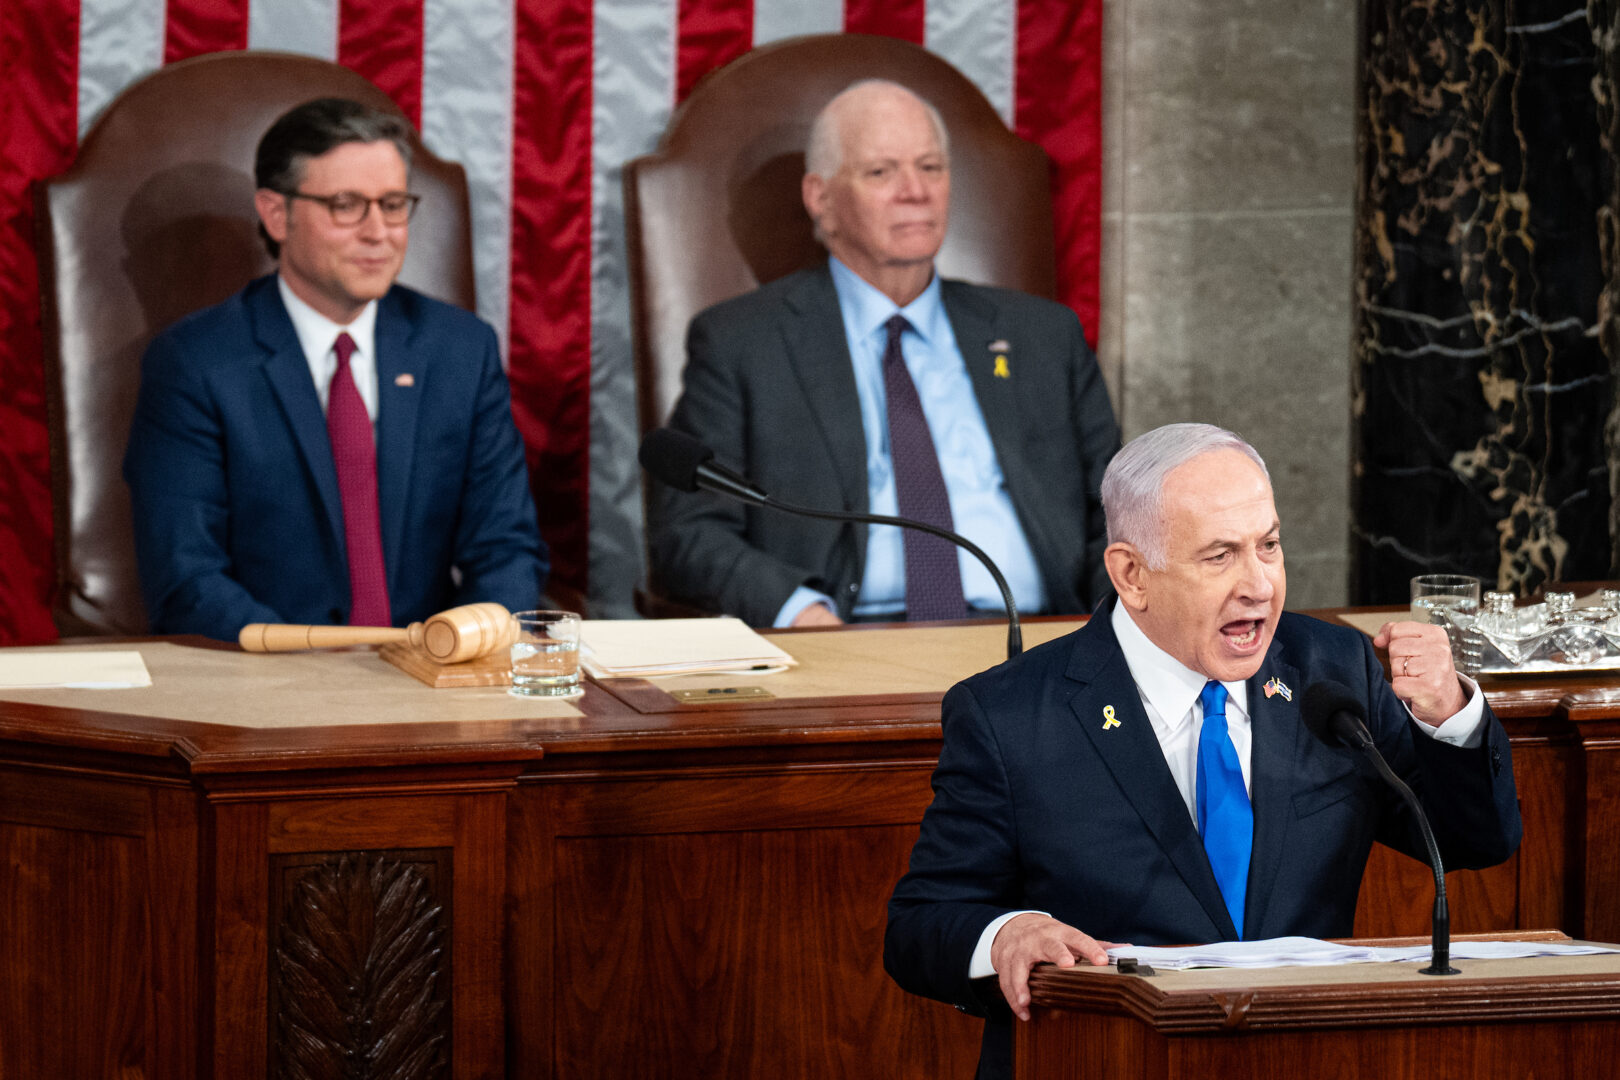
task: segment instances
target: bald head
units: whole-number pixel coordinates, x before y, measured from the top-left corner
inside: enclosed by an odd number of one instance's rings
[[[827,250],[858,275],[903,306],[915,298],[932,278],[934,258],[943,242],[948,218],[950,178],[946,133],[937,111],[906,88],[892,82],[872,80],[854,84],[833,98],[817,117],[812,127],[802,191],[805,205]]]
[[[869,79],[850,84],[826,104],[812,122],[806,153],[806,172],[830,179],[838,172],[844,157],[843,137],[846,123],[852,118],[858,119],[875,104],[910,101],[922,109],[928,118],[941,151],[948,158],[948,133],[937,109],[902,85],[889,80]]]

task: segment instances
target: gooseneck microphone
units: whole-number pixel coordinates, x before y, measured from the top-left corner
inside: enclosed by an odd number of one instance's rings
[[[1432,921],[1432,946],[1431,965],[1419,972],[1428,975],[1453,975],[1461,973],[1449,963],[1449,918],[1443,864],[1436,840],[1424,811],[1411,789],[1389,766],[1375,744],[1365,722],[1365,706],[1349,689],[1334,681],[1321,681],[1306,688],[1301,705],[1302,719],[1314,736],[1330,747],[1345,746],[1359,751],[1369,758],[1382,777],[1399,792],[1416,817],[1426,848],[1435,883],[1435,899]]]
[[[1003,575],[985,552],[961,535],[923,522],[901,517],[809,508],[777,500],[737,473],[715,462],[713,450],[697,439],[668,427],[651,431],[641,442],[638,459],[642,467],[656,479],[681,491],[692,492],[702,489],[750,504],[811,518],[895,526],[923,531],[956,544],[977,558],[990,574],[1001,592],[1009,621],[1006,653],[1009,659],[1022,652],[1021,631],[1017,610],[1009,587]]]

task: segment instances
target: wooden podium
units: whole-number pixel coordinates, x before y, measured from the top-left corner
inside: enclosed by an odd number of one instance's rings
[[[1015,1080],[1247,1077],[1393,1078],[1562,1077],[1612,1075],[1620,1056],[1620,954],[1454,962],[1463,974],[1443,978],[1418,974],[1419,963],[1249,969],[1203,969],[1123,976],[1114,968],[1040,968],[1031,976],[1032,1020],[1015,1026]]]

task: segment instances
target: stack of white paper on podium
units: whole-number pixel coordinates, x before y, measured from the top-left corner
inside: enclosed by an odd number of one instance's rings
[[[581,631],[581,665],[594,678],[634,677],[643,678],[673,675],[715,673],[767,674],[798,665],[794,658],[734,617],[654,620],[583,620]]]
[[[1153,947],[1119,946],[1107,950],[1110,959],[1133,958],[1157,968],[1176,970],[1200,967],[1266,968],[1273,967],[1428,961],[1431,957],[1430,942],[1404,946],[1378,946],[1336,943],[1303,937],[1280,938],[1183,947]],[[1450,942],[1452,960],[1471,959],[1477,960],[1559,955],[1582,955],[1617,952],[1616,947],[1601,943],[1494,940],[1460,940]]]

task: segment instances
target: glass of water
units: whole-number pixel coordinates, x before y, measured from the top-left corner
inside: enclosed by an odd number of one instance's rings
[[[512,617],[517,624],[518,633],[510,648],[512,682],[510,691],[513,695],[551,697],[576,697],[583,694],[579,669],[580,614],[566,611],[539,610],[514,613]]]
[[[1482,583],[1478,577],[1450,574],[1426,574],[1413,577],[1410,583],[1410,611],[1415,621],[1428,623],[1438,621],[1431,616],[1434,609],[1449,609],[1459,614],[1473,616],[1479,611]]]

